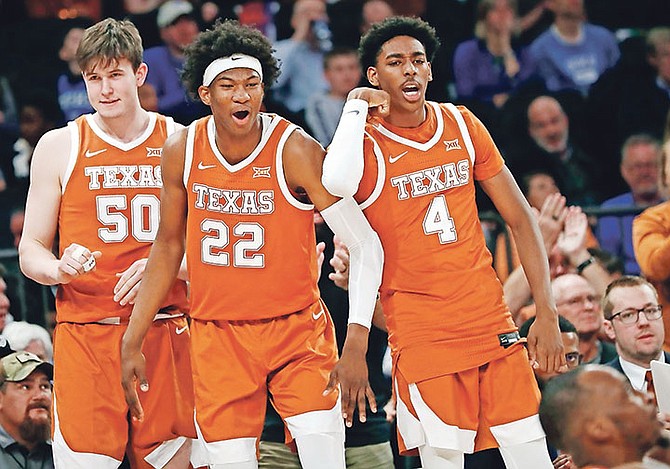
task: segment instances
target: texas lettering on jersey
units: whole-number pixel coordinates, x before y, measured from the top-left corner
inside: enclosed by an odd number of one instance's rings
[[[88,186],[89,190],[94,190],[112,188],[137,188],[141,187],[162,188],[161,166],[155,165],[108,165],[106,166],[88,166],[84,168],[84,174],[89,178],[89,182]]]
[[[198,183],[193,183],[192,190],[196,195],[194,206],[196,208],[218,213],[249,215],[264,215],[273,213],[275,207],[273,190],[247,190],[227,189],[210,187],[206,185]]]
[[[470,177],[469,167],[470,163],[468,159],[463,159],[455,163],[451,162],[441,166],[437,166],[389,178],[392,186],[397,188],[398,194],[398,200],[408,199],[410,197],[418,197],[438,193],[451,188],[462,186],[468,184]]]

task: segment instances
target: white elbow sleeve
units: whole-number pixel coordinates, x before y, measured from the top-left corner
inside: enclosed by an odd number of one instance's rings
[[[321,211],[321,215],[329,226],[348,248],[350,257],[349,276],[349,316],[348,323],[356,323],[370,329],[378,291],[381,281],[384,258],[382,246],[378,235],[372,228],[353,198],[345,198]]]
[[[328,149],[323,165],[322,184],[330,193],[339,197],[354,197],[363,174],[364,161],[363,156],[363,137],[368,108],[368,104],[365,100],[353,99],[346,102],[339,123],[332,141]]]

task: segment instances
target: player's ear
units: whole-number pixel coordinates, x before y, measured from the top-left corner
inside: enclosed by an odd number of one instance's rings
[[[210,94],[209,87],[202,85],[198,87],[198,94],[201,100],[204,104],[209,106],[211,102],[210,99]]]
[[[144,83],[146,79],[148,72],[148,66],[144,62],[139,65],[139,66],[135,72],[137,87],[141,87]]]
[[[428,76],[428,80],[429,82],[433,80],[432,70],[432,66],[431,62],[427,62],[429,72]]]
[[[377,75],[377,71],[375,67],[368,67],[366,74],[369,82],[372,86],[378,87],[379,83]]]

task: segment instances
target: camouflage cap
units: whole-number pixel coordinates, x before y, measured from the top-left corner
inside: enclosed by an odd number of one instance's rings
[[[50,380],[53,379],[53,367],[50,363],[42,361],[39,357],[32,353],[23,351],[24,352],[15,352],[0,359],[0,384],[6,382],[19,382],[24,380],[35,370],[40,369],[45,373]]]

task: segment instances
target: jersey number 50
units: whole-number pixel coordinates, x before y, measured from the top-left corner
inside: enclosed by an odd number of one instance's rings
[[[123,242],[130,232],[135,239],[140,242],[154,242],[157,233],[159,222],[160,203],[157,196],[150,194],[138,194],[130,201],[130,221],[121,211],[127,210],[127,200],[126,195],[118,195],[96,196],[97,219],[106,227],[97,229],[100,239],[107,243]]]

